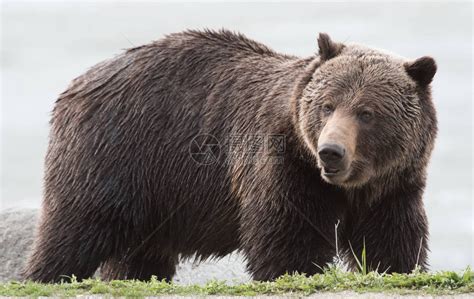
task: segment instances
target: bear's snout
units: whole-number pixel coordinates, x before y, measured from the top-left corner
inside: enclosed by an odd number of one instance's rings
[[[337,168],[344,157],[345,153],[345,148],[342,146],[338,144],[322,144],[318,149],[318,154],[322,162],[327,166],[331,168]]]
[[[351,172],[351,166],[355,153],[357,138],[357,122],[352,117],[336,110],[325,125],[318,139],[317,155],[319,167],[321,168],[321,175],[329,183],[340,185],[345,183]]]
[[[334,178],[340,175],[345,172],[347,168],[347,164],[345,160],[346,151],[343,145],[335,143],[325,143],[318,147],[318,154],[321,166],[323,173],[326,178]]]

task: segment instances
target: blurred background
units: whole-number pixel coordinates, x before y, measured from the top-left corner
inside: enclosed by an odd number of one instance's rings
[[[391,51],[406,57],[415,58],[425,55],[432,55],[438,63],[438,72],[432,85],[439,118],[439,135],[430,166],[425,202],[430,223],[431,270],[460,270],[474,263],[473,251],[472,146],[472,2],[444,3],[425,2],[409,3],[351,2],[331,3],[168,3],[100,1],[84,2],[3,1],[1,9],[1,186],[0,211],[13,208],[36,208],[40,206],[42,194],[43,161],[48,140],[48,120],[56,98],[67,86],[70,81],[98,62],[120,53],[125,49],[159,39],[166,34],[190,28],[226,28],[238,31],[281,52],[303,56],[308,56],[317,51],[316,39],[318,32],[327,32],[337,41],[362,43]],[[215,261],[202,266],[209,271],[243,273],[243,260],[237,255],[225,259],[225,269]]]

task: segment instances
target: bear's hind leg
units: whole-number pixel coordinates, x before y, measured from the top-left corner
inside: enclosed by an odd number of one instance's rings
[[[107,235],[102,228],[90,225],[84,225],[85,222],[77,218],[72,218],[62,217],[56,213],[46,211],[40,223],[39,232],[27,264],[23,272],[24,278],[29,280],[48,283],[63,280],[67,280],[74,275],[79,280],[92,276],[102,261],[102,259],[105,255],[104,248],[101,244],[107,242],[107,240],[102,240],[98,237]]]
[[[152,257],[144,256],[143,253],[134,255],[133,257],[126,257],[120,258],[114,257],[107,260],[101,267],[101,278],[105,280],[134,279],[145,281],[150,280],[152,276],[156,276],[158,280],[164,279],[170,282],[176,271],[176,265],[178,262],[178,258],[166,256]]]

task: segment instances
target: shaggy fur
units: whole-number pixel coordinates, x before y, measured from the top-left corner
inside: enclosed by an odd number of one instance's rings
[[[316,273],[336,256],[334,226],[340,219],[339,243],[348,263],[355,266],[349,243],[359,257],[365,241],[369,267],[392,272],[409,272],[417,264],[426,267],[428,228],[422,200],[426,169],[436,133],[436,119],[428,85],[436,70],[433,59],[425,58],[412,62],[360,46],[334,43],[325,33],[319,37],[320,54],[303,59],[280,54],[239,34],[223,31],[185,31],[128,51],[117,57],[99,64],[75,80],[59,98],[53,112],[49,147],[46,159],[45,190],[41,219],[34,251],[25,270],[25,278],[42,282],[58,281],[64,276],[90,277],[100,265],[104,279],[148,279],[153,275],[171,280],[179,257],[221,257],[237,249],[246,255],[249,272],[258,280],[272,279],[286,272]],[[339,123],[335,117],[321,114],[321,106],[330,100],[335,115],[342,116],[357,129],[352,129],[354,152],[350,175],[345,181],[335,183],[324,177],[317,155],[318,138],[326,123]],[[193,138],[201,134],[211,134],[220,142],[221,150],[218,161],[206,165],[197,163],[190,157],[189,148]],[[230,136],[285,135],[285,152],[278,153],[257,142],[251,151],[226,151],[232,146]],[[362,126],[357,119],[357,110],[368,106],[375,114],[371,124]],[[279,155],[278,164],[265,159]]]

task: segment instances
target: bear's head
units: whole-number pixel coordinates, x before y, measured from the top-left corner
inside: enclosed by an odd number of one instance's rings
[[[299,82],[300,92],[295,95],[295,126],[302,141],[321,170],[321,177],[329,183],[348,188],[362,186],[376,178],[392,174],[399,174],[405,170],[413,169],[424,176],[425,169],[432,150],[437,130],[436,114],[431,100],[430,85],[436,71],[435,61],[430,57],[424,57],[411,61],[386,52],[358,45],[346,45],[334,42],[325,34],[320,34],[318,41],[319,47],[319,55],[308,68],[307,73]]]

